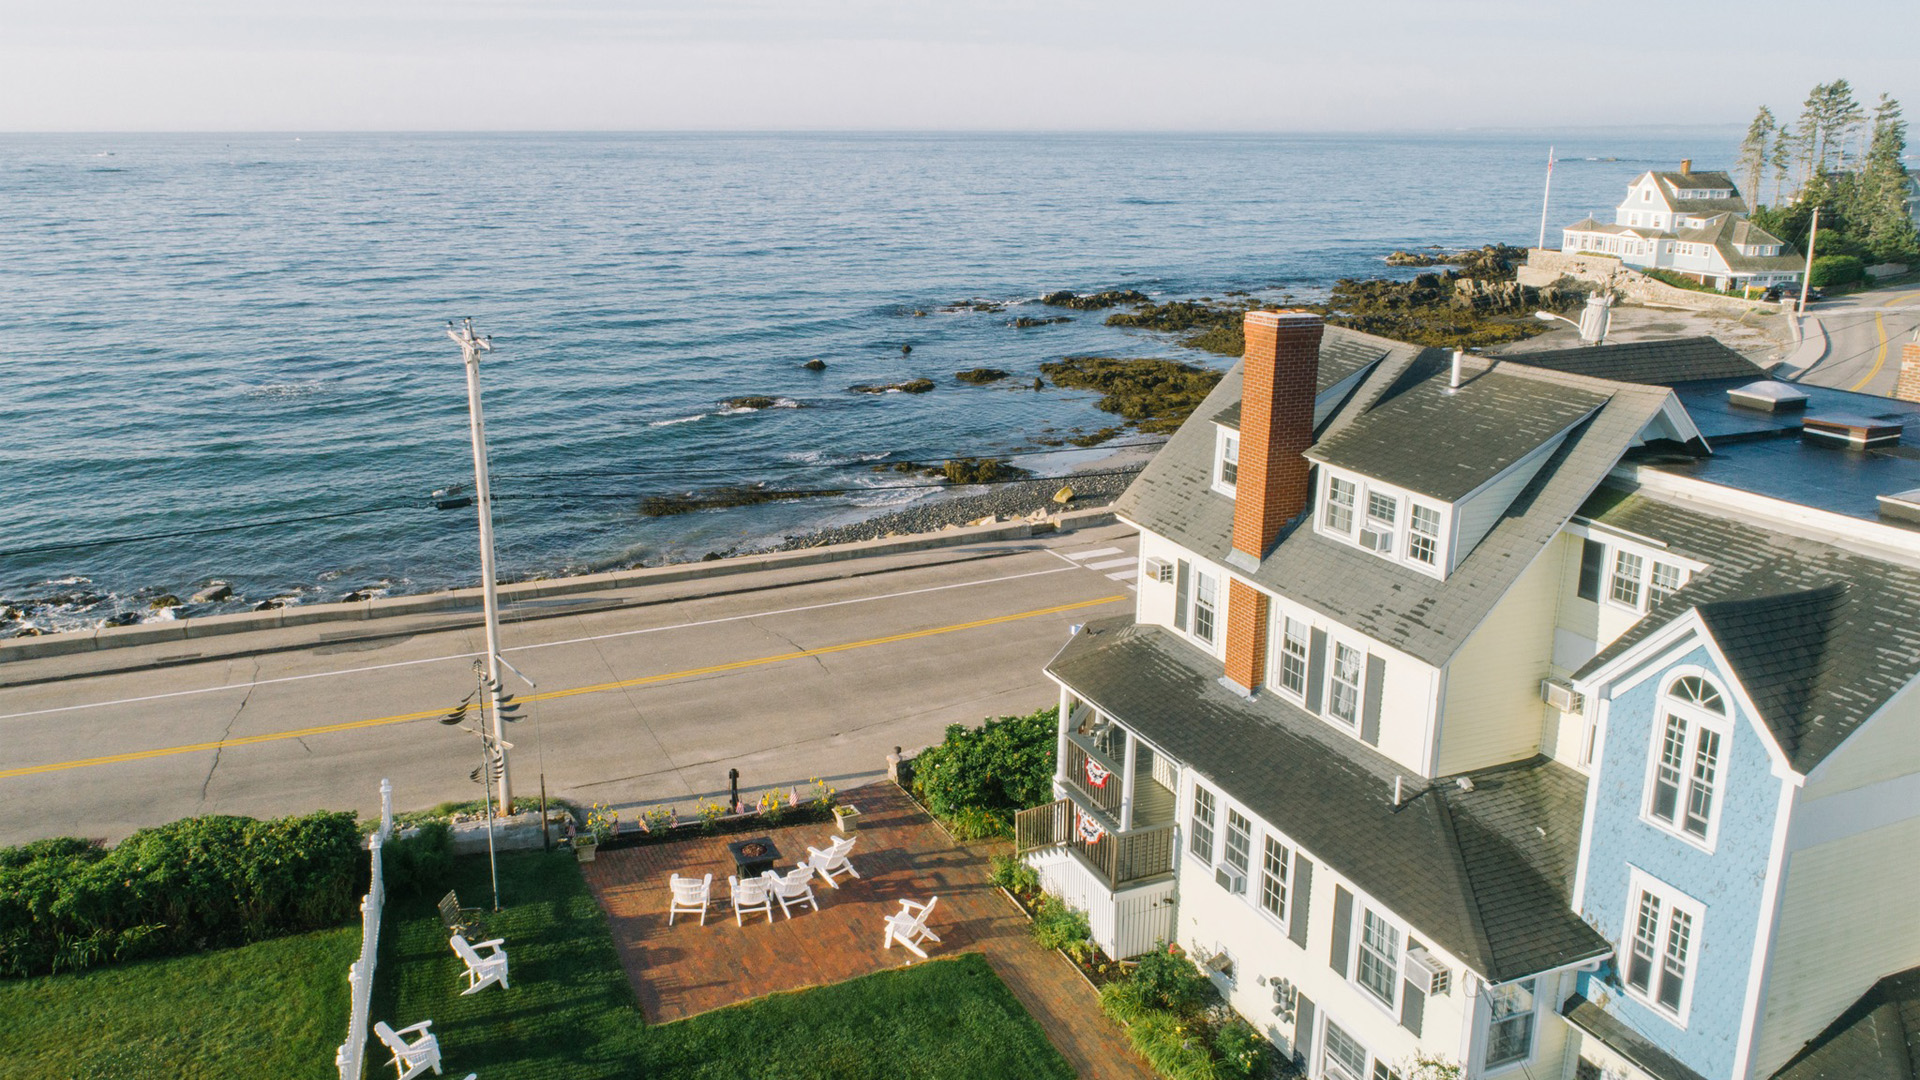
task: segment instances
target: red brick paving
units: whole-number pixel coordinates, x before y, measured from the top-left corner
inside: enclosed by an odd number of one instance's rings
[[[940,898],[928,925],[943,941],[926,945],[933,959],[971,950],[982,953],[1081,1077],[1150,1079],[1154,1074],[1132,1051],[1120,1030],[1100,1012],[1096,995],[1067,960],[1032,943],[1025,919],[988,880],[987,845],[958,846],[894,785],[882,782],[843,795],[863,811],[852,861],[862,878],[839,877],[838,891],[814,879],[820,911],[798,909],[791,921],[777,910],[774,926],[756,913],[740,928],[726,904],[727,877],[735,868],[725,845],[746,835],[703,837],[601,853],[581,869],[609,919],[627,971],[649,1021],[667,1022],[774,992],[836,982],[918,961],[902,948],[882,949],[884,916],[898,910],[900,899]],[[715,874],[715,902],[703,927],[696,916],[680,915],[668,926],[669,876]],[[832,825],[815,824],[767,829],[782,855],[777,869],[787,869],[833,835]]]

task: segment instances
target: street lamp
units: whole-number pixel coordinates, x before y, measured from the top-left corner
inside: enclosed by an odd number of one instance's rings
[[[475,497],[479,526],[485,632],[485,679],[488,699],[492,706],[492,741],[499,747],[498,780],[503,812],[511,812],[511,786],[502,728],[498,604],[487,450],[479,378],[479,355],[491,351],[491,338],[474,335],[471,317],[463,319],[458,329],[450,321],[446,333],[462,348],[469,402],[470,431],[475,473]]]

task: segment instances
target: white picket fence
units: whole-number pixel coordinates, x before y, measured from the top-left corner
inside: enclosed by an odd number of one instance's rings
[[[348,1036],[335,1053],[340,1080],[362,1080],[364,1067],[363,1059],[369,1023],[370,999],[373,987],[384,898],[382,870],[382,845],[392,834],[391,780],[383,779],[381,783],[381,825],[368,841],[371,871],[369,891],[361,906],[363,917],[363,941],[359,958],[349,967],[348,978],[352,988]]]

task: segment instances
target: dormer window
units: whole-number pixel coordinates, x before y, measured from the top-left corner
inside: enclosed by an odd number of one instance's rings
[[[1430,566],[1437,564],[1438,546],[1441,527],[1441,518],[1438,511],[1415,503],[1411,509],[1408,543],[1408,557]]]
[[[1643,188],[1642,190],[1643,202],[1651,202],[1653,198],[1653,191],[1649,188]]]
[[[1214,472],[1212,486],[1216,492],[1232,497],[1236,496],[1240,433],[1224,427],[1218,428]]]
[[[1352,529],[1357,486],[1350,481],[1334,477],[1329,483],[1324,517],[1326,529],[1343,534],[1350,534]]]
[[[1390,495],[1369,491],[1366,520],[1361,533],[1361,545],[1382,554],[1392,554],[1397,512],[1397,499]]]

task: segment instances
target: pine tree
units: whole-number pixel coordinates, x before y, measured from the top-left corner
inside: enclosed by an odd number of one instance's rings
[[[1906,207],[1907,177],[1904,161],[1906,146],[1906,126],[1899,103],[1883,92],[1873,114],[1872,135],[1857,185],[1857,204],[1854,217],[1865,229],[1864,241],[1876,258],[1892,262],[1920,253],[1920,238]]]
[[[1773,198],[1769,205],[1778,206],[1788,183],[1799,140],[1789,126],[1783,125],[1776,132],[1770,157],[1770,163],[1774,171],[1774,181]]]
[[[1768,107],[1762,106],[1756,115],[1740,148],[1738,161],[1741,173],[1746,182],[1744,191],[1750,204],[1758,204],[1761,178],[1768,163],[1768,150],[1775,126],[1775,119]]]

